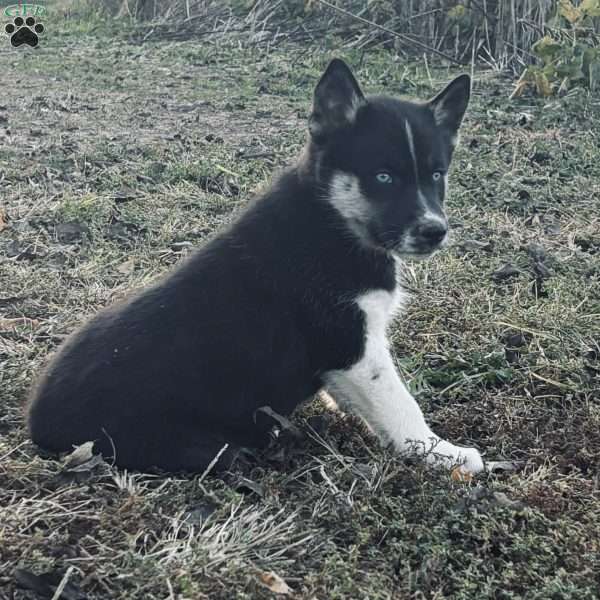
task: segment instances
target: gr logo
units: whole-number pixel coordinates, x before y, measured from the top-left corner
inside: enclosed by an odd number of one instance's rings
[[[12,18],[15,17],[22,17],[24,18],[28,16],[40,17],[46,14],[46,7],[40,5],[20,3],[8,6],[4,10],[4,16]]]

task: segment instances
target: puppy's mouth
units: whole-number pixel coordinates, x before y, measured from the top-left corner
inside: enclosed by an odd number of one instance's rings
[[[420,260],[426,260],[445,248],[448,244],[448,234],[446,237],[438,243],[434,245],[423,245],[417,244],[411,241],[403,240],[403,242],[394,247],[392,251],[394,254],[403,259]]]

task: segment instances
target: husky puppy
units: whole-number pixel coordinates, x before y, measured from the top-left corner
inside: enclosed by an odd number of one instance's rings
[[[32,440],[46,450],[61,452],[87,441],[121,467],[143,470],[155,467],[170,471],[201,471],[218,456],[217,469],[229,466],[239,448],[264,445],[269,425],[256,418],[257,408],[267,406],[284,415],[325,388],[343,408],[360,414],[385,443],[390,443],[400,452],[424,453],[427,461],[477,472],[484,467],[479,451],[441,440],[428,426],[419,407],[399,377],[386,338],[386,329],[405,296],[399,281],[403,259],[425,259],[447,244],[448,224],[444,210],[448,170],[470,94],[470,78],[462,74],[429,102],[415,103],[384,96],[364,96],[347,64],[334,58],[316,87],[306,147],[298,162],[283,172],[233,223],[157,283],[96,314],[66,341],[51,361],[34,390],[27,409]]]

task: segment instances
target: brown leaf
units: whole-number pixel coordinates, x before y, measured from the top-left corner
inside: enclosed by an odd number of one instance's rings
[[[7,217],[6,213],[4,209],[0,208],[0,232],[4,230],[7,226]]]
[[[455,468],[451,471],[451,479],[456,482],[463,483],[467,483],[471,482],[473,478],[473,474],[459,466]]]
[[[94,454],[93,452],[94,442],[88,441],[75,448],[66,458],[63,468],[64,471],[73,472],[84,472],[93,470],[95,467],[104,462],[101,454]]]
[[[599,0],[583,0],[578,8],[586,15],[592,17],[600,17],[600,4]]]
[[[133,273],[135,269],[135,262],[133,258],[131,258],[116,267],[118,272],[124,275],[129,275]]]
[[[261,583],[271,591],[277,594],[287,595],[291,595],[293,591],[283,579],[278,575],[271,571],[269,572],[260,572],[258,576]]]
[[[559,14],[572,24],[580,20],[582,15],[581,10],[574,6],[571,0],[559,0]]]
[[[65,459],[62,470],[54,477],[54,483],[60,486],[72,483],[81,483],[95,476],[104,474],[109,468],[109,465],[105,462],[102,455],[93,453],[94,442],[89,441],[75,448]]]
[[[18,327],[28,326],[33,329],[39,326],[40,322],[37,320],[25,317],[19,317],[17,318],[0,318],[0,330],[14,330]]]
[[[85,462],[91,459],[93,455],[93,450],[94,442],[88,441],[78,446],[66,457],[64,467],[66,469],[80,465]]]
[[[536,73],[535,81],[536,89],[539,95],[543,97],[548,97],[552,95],[552,89],[549,80],[543,72]]]
[[[513,99],[521,97],[527,88],[529,84],[528,80],[519,80],[515,86],[515,88],[511,94],[509,99]]]

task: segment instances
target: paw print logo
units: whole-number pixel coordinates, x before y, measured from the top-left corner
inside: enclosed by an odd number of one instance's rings
[[[25,19],[19,16],[14,18],[13,23],[6,24],[5,29],[6,34],[11,36],[10,39],[12,46],[17,47],[26,44],[32,47],[37,47],[39,40],[39,35],[43,33],[45,28],[43,24],[37,23],[34,17],[30,16]]]

